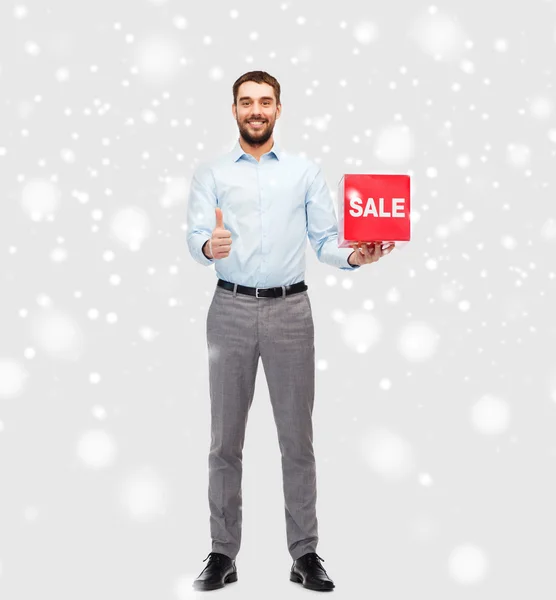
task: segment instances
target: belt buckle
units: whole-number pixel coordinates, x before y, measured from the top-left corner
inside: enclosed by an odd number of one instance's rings
[[[256,286],[256,298],[260,298],[261,296],[258,295],[259,287],[258,289]],[[262,288],[260,288],[260,289],[264,289]]]

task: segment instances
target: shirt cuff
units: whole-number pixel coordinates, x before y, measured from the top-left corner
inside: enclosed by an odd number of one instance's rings
[[[192,239],[192,248],[194,257],[199,263],[203,265],[208,266],[215,263],[215,259],[208,259],[203,252],[202,248],[205,243],[209,238],[202,235],[195,235]]]
[[[357,269],[360,268],[361,265],[351,265],[348,260],[349,257],[354,251],[350,249],[351,250],[349,254],[346,257],[346,262],[347,266],[345,267],[340,267],[343,269],[352,271]]]

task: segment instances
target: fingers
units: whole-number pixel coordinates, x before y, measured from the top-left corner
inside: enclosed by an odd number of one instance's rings
[[[215,235],[211,238],[212,242],[212,247],[213,257],[216,259],[226,258],[230,253],[232,244],[231,233],[227,232],[231,235],[226,235],[222,233]]]
[[[216,228],[224,228],[223,218],[223,214],[221,209],[217,207],[216,209],[215,207],[216,219]]]
[[[357,251],[369,262],[376,262],[380,258],[390,253],[395,247],[393,242],[388,246],[382,247],[383,242],[354,242],[350,243],[350,247]]]
[[[211,246],[214,259],[219,259],[226,258],[230,253],[232,241],[232,232],[224,228],[223,213],[219,207],[215,207],[216,224],[211,237]]]

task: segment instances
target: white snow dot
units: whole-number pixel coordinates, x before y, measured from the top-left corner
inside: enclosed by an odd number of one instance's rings
[[[462,312],[466,312],[469,310],[470,306],[470,302],[466,300],[462,300],[458,303],[458,307]]]
[[[114,461],[117,451],[116,445],[112,436],[102,430],[93,429],[83,434],[78,441],[77,446],[77,453],[78,457],[85,466],[94,469],[99,469],[110,466]]]
[[[141,115],[144,122],[150,124],[156,123],[157,119],[158,120],[155,112],[149,109],[147,109],[142,111]]]
[[[27,379],[29,375],[23,366],[18,361],[7,358],[0,358],[0,398],[11,398],[20,395],[24,389]]]
[[[49,257],[53,263],[62,263],[67,261],[69,255],[66,248],[59,247],[54,249],[49,253]]]
[[[510,409],[507,402],[490,394],[486,394],[472,406],[470,417],[472,425],[478,432],[488,435],[495,435],[500,434],[506,431],[509,425],[510,419]]]
[[[139,74],[149,83],[170,83],[177,74],[180,68],[180,58],[182,57],[183,51],[178,41],[171,35],[151,34],[135,46],[135,61],[138,66],[130,71]]]
[[[390,379],[386,378],[382,378],[379,383],[379,385],[380,389],[385,390],[385,391],[390,389],[392,385],[392,383]]]
[[[430,487],[434,481],[429,473],[420,473],[418,477],[418,480],[421,485],[425,487]]]
[[[324,371],[328,369],[328,361],[324,359],[319,359],[316,364],[316,368],[321,371]]]
[[[468,74],[471,74],[475,72],[475,67],[472,61],[471,61],[467,59],[463,59],[460,63],[460,67],[462,71]]]
[[[543,225],[541,229],[541,237],[546,241],[552,242],[552,241],[556,240],[556,219],[550,217]]]
[[[495,39],[494,46],[495,50],[498,52],[502,53],[507,51],[508,49],[508,44],[507,40],[500,38],[496,40]]]
[[[413,459],[411,445],[399,435],[382,427],[381,429],[371,433],[362,439],[361,443],[363,455],[372,470],[377,474],[388,480],[400,480],[406,478],[409,473],[413,468]]]
[[[423,322],[413,322],[404,326],[398,338],[398,351],[408,360],[414,362],[422,362],[431,358],[435,353],[438,345],[439,335],[434,331],[432,327]]]
[[[84,349],[84,336],[78,321],[61,311],[52,310],[48,305],[43,305],[44,310],[34,317],[31,326],[31,334],[36,344],[50,357],[65,360],[75,361],[79,359]]]
[[[95,418],[99,420],[103,420],[105,419],[107,415],[106,410],[103,406],[99,405],[94,405],[91,410],[92,413]]]
[[[510,235],[506,235],[501,238],[501,243],[504,248],[508,250],[513,250],[517,246],[517,242],[514,237]]]
[[[353,30],[353,34],[356,40],[361,44],[369,44],[377,38],[377,34],[378,30],[376,25],[372,22],[368,21],[363,21],[365,22],[358,23]]]
[[[485,552],[476,545],[468,544],[457,546],[451,553],[448,560],[448,568],[450,576],[459,584],[468,585],[478,584],[485,578],[489,565]]]
[[[99,373],[92,373],[89,375],[89,379],[90,383],[96,384],[100,382],[101,378]]]
[[[462,169],[464,169],[468,167],[470,162],[469,156],[466,154],[461,154],[457,157],[456,162],[457,166],[461,168]]]
[[[212,67],[209,71],[209,78],[213,81],[221,81],[224,75],[224,72],[222,68],[218,66],[214,66],[216,67]]]
[[[118,210],[113,216],[111,220],[110,228],[112,236],[123,246],[132,251],[138,250],[150,234],[150,221],[148,215],[142,208],[134,207],[126,207]]]
[[[436,61],[445,60],[454,60],[460,57],[465,50],[466,43],[464,31],[458,21],[454,18],[448,15],[433,13],[429,10],[429,14],[420,16],[414,23],[411,28],[410,35],[418,45],[422,51],[431,57]]]
[[[346,279],[343,279],[341,284],[344,289],[351,289],[353,285],[353,280],[349,278],[344,278]]]
[[[374,147],[375,156],[381,161],[390,165],[396,166],[408,160],[412,157],[414,150],[414,141],[412,133],[406,125],[400,124],[383,128],[378,135]]]
[[[183,30],[187,28],[188,23],[186,18],[180,15],[178,15],[173,18],[173,22],[174,26],[178,29]]]
[[[55,79],[59,82],[61,83],[67,81],[69,78],[69,71],[67,68],[61,67],[55,71]]]
[[[545,119],[551,116],[553,109],[553,104],[551,100],[547,97],[543,96],[537,96],[532,99],[529,104],[530,115],[537,119]]]
[[[36,43],[32,41],[29,41],[25,43],[25,50],[29,55],[33,56],[37,56],[40,52],[40,47]]]
[[[24,19],[28,14],[28,9],[26,6],[22,5],[15,5],[13,9],[13,14],[16,19]]]
[[[65,148],[61,150],[60,154],[63,161],[70,164],[75,162],[75,155],[72,149]]]
[[[53,213],[59,209],[60,203],[60,193],[58,189],[54,184],[47,180],[40,179],[36,179],[28,182],[23,188],[21,198],[21,205],[23,209],[33,221],[38,221],[47,220]]]
[[[349,347],[359,353],[363,353],[377,344],[381,336],[382,330],[382,326],[376,317],[367,312],[355,311],[347,317],[343,323],[342,334],[343,342]]]
[[[126,477],[120,486],[119,496],[121,504],[126,510],[130,519],[143,522],[151,521],[151,520],[166,513],[169,499],[169,490],[167,485],[157,473],[149,467],[145,467]]]
[[[398,288],[394,287],[392,287],[387,291],[386,295],[386,299],[389,304],[394,304],[399,302],[401,298],[401,294]]]
[[[509,143],[506,149],[506,157],[511,166],[518,167],[522,167],[528,164],[530,160],[530,155],[531,153],[529,147],[524,144],[520,143]]]

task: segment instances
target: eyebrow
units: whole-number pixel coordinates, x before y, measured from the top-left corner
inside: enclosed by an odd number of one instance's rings
[[[237,101],[247,100],[251,100],[253,98],[249,97],[242,97]],[[263,100],[265,99],[272,100],[273,100],[273,97],[265,96],[264,96],[259,99]]]

